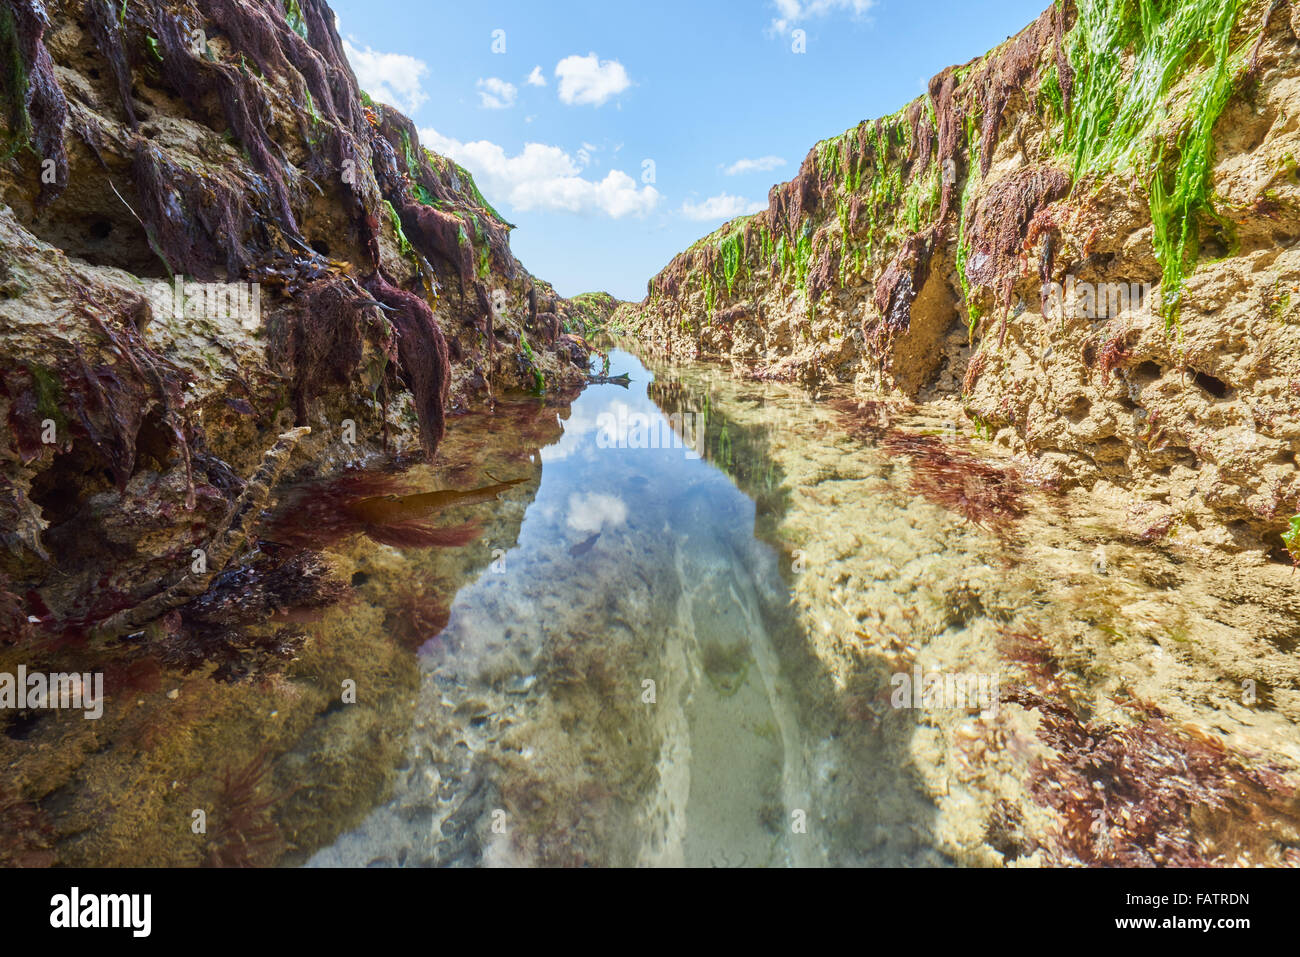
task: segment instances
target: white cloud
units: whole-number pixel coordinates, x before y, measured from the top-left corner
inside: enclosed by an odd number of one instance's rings
[[[858,17],[865,16],[876,4],[876,0],[773,0],[779,16],[772,20],[772,29],[778,33],[783,33],[799,23],[839,11],[847,11]]]
[[[518,91],[515,85],[495,77],[477,80],[481,106],[488,109],[506,109],[512,106],[516,100]]]
[[[555,75],[559,82],[559,98],[567,105],[590,105],[599,106],[629,87],[631,82],[624,67],[616,60],[600,61],[595,52],[585,57],[573,55],[560,60],[555,69]]]
[[[597,214],[619,219],[630,215],[643,216],[656,208],[662,196],[652,186],[639,185],[630,175],[613,169],[601,180],[583,178],[584,164],[559,147],[538,143],[527,143],[520,153],[510,157],[501,146],[487,141],[462,142],[440,135],[435,129],[425,129],[420,131],[421,143],[463,164],[474,176],[479,187],[492,202],[500,201],[519,211],[568,212],[589,215]]]
[[[427,63],[409,55],[378,52],[367,46],[363,51],[345,38],[343,48],[360,85],[373,99],[392,105],[410,114],[428,99],[422,87],[422,78],[428,71]]]
[[[767,204],[749,201],[741,197],[724,193],[710,198],[698,204],[688,201],[684,203],[680,211],[686,218],[699,221],[731,219],[739,215],[757,213],[767,208]]]
[[[770,171],[785,165],[786,161],[780,157],[770,155],[755,159],[743,158],[734,163],[726,169],[726,175],[730,176],[757,171]]]
[[[530,74],[526,79],[526,84],[532,86],[545,87],[547,83],[542,67],[539,65],[534,67]]]
[[[628,511],[626,504],[618,497],[597,493],[582,495],[574,493],[568,500],[569,512],[567,523],[569,527],[584,533],[600,532],[606,527],[615,528],[626,522]]]

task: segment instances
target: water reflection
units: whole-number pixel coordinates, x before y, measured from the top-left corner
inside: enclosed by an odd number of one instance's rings
[[[652,376],[632,355],[615,351],[610,366],[631,373],[631,386],[593,385],[573,404],[561,441],[542,450],[543,478],[514,545],[455,599],[447,628],[423,649],[422,717],[411,740],[407,784],[363,826],[317,857],[318,862],[358,864],[403,859],[435,863],[782,864],[810,862],[811,845],[790,839],[792,813],[808,814],[804,742],[772,633],[790,629],[789,594],[774,550],[754,538],[755,504],[722,472],[700,458],[707,408],[662,410],[651,398]]]
[[[420,692],[395,793],[361,824],[313,858],[317,864],[875,865],[1286,862],[1296,853],[1296,732],[1288,709],[1243,711],[1212,691],[1238,668],[1243,647],[1258,650],[1260,630],[1243,624],[1233,634],[1238,662],[1225,657],[1226,637],[1211,654],[1176,636],[1207,634],[1230,614],[1213,581],[1166,555],[1125,543],[1100,513],[1020,488],[1006,524],[982,522],[980,489],[961,484],[1005,473],[982,466],[945,423],[894,418],[863,432],[844,403],[816,402],[789,386],[740,382],[706,366],[647,368],[626,352],[614,351],[611,371],[631,373],[631,383],[591,386],[572,406],[560,440],[542,449],[543,476],[515,539],[499,542],[493,563],[455,597],[446,627],[420,651]],[[1002,689],[1002,708],[929,701],[895,708],[898,675],[957,676]],[[1171,786],[1154,771],[1172,762],[1185,770]],[[1268,673],[1295,675],[1296,666],[1273,655]],[[1195,727],[1216,729],[1229,743],[1208,743]],[[1268,759],[1249,768],[1240,755],[1252,750]],[[1285,597],[1260,619],[1286,613]]]

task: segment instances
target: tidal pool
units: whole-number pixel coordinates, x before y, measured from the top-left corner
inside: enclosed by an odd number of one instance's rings
[[[630,385],[591,385],[572,405],[559,440],[541,450],[541,479],[514,541],[492,542],[492,563],[456,595],[447,624],[418,650],[419,683],[402,760],[387,799],[310,860],[311,865],[673,865],[706,866],[1297,863],[1297,588],[1290,571],[1257,558],[1203,571],[1172,540],[1159,549],[1135,539],[1093,498],[1037,490],[939,411],[810,394],[702,365],[647,367],[629,352],[613,350],[610,371],[630,373]]]
[[[265,546],[321,549],[348,596],[317,620],[289,623],[311,635],[284,671],[231,683],[163,667],[130,640],[106,649],[104,717],[92,722],[62,711],[18,718],[0,736],[0,757],[11,774],[0,794],[0,848],[11,862],[84,865],[539,866],[1101,866],[1300,864],[1300,658],[1300,574],[1260,554],[1205,553],[1177,522],[1153,538],[1130,503],[1097,490],[1039,488],[1006,451],[973,435],[958,406],[872,402],[765,381],[714,365],[645,363],[615,348],[609,370],[631,381],[590,386],[571,405],[521,396],[453,419],[435,466],[373,463],[340,476],[311,462],[279,496],[258,534]],[[77,670],[77,648],[4,648],[0,669]],[[388,488],[400,490],[399,521],[374,499],[343,523],[335,505]],[[408,506],[438,506],[412,526]]]
[[[494,550],[492,564],[455,598],[447,627],[420,649],[421,693],[397,792],[362,825],[313,858],[319,864],[425,861],[740,865],[804,863],[813,847],[789,826],[795,810],[806,815],[809,793],[806,743],[781,646],[794,643],[796,627],[777,551],[754,536],[755,503],[701,455],[709,414],[706,408],[665,412],[649,397],[653,376],[630,353],[614,351],[610,367],[631,374],[630,386],[592,385],[572,405],[561,440],[541,451],[542,479],[515,541]]]

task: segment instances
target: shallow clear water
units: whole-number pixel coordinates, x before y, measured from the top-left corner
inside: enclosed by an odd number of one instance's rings
[[[394,547],[356,529],[320,541],[351,597],[305,627],[312,637],[281,675],[230,684],[150,665],[129,642],[113,649],[102,721],[59,712],[0,735],[0,757],[37,806],[0,794],[0,821],[25,859],[96,865],[296,864],[365,866],[588,865],[793,866],[1300,864],[1300,575],[1261,556],[1207,554],[1177,527],[1151,542],[1126,501],[1091,492],[1047,493],[1012,473],[1006,454],[962,430],[960,408],[872,403],[751,379],[716,366],[648,364],[614,350],[610,372],[631,374],[630,385],[592,385],[569,406],[529,398],[466,414],[451,423],[436,465],[311,480],[282,491],[276,514],[292,519],[304,500],[324,505],[298,514],[297,532],[309,536],[362,486],[439,493],[424,547]],[[209,815],[206,835],[191,830],[195,809]],[[499,496],[445,496],[489,485]]]
[[[848,864],[893,865],[1293,861],[1300,838],[1292,779],[1300,756],[1294,714],[1294,588],[1277,568],[1248,569],[1266,600],[1122,533],[1102,510],[1026,489],[1016,528],[985,530],[939,491],[914,482],[922,464],[856,429],[853,414],[790,387],[749,382],[704,365],[647,369],[629,353],[614,351],[610,369],[631,374],[631,385],[592,385],[572,406],[559,441],[541,449],[541,478],[515,539],[494,544],[493,562],[456,595],[447,627],[423,644],[404,755],[389,798],[310,861],[322,865],[626,864],[716,866]],[[913,674],[988,678],[994,699],[898,703],[896,680]],[[896,415],[890,427],[964,446],[950,421]],[[1268,700],[1244,703],[1242,676],[1257,676]]]
[[[421,650],[422,711],[436,727],[441,712],[483,695],[453,749],[478,755],[504,748],[517,768],[489,753],[467,773],[488,775],[507,832],[568,828],[587,815],[598,822],[574,837],[573,858],[594,863],[797,864],[802,857],[787,825],[787,810],[807,805],[806,771],[798,716],[773,633],[794,628],[777,554],[754,536],[755,503],[701,455],[705,411],[694,409],[676,429],[648,394],[652,376],[632,355],[615,350],[611,368],[632,374],[631,386],[594,385],[575,401],[559,442],[542,450],[542,480],[513,546],[498,551],[490,568],[456,596],[447,628]],[[434,760],[360,829],[317,857],[319,863],[361,863],[410,856],[410,843],[437,845],[439,837],[400,825],[448,763]],[[530,779],[570,775],[576,780],[547,783],[562,790],[575,784],[576,816],[528,806],[512,795]],[[417,757],[427,746],[417,725],[408,748]],[[512,750],[511,729],[518,720],[538,723],[515,736],[520,748]],[[514,852],[503,839],[485,850],[509,860]]]

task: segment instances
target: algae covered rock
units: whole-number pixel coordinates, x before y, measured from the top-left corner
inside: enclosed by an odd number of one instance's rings
[[[1033,24],[983,57],[940,72],[920,99],[815,145],[792,181],[772,188],[768,210],[733,220],[682,253],[651,281],[645,301],[620,307],[614,324],[672,355],[728,358],[758,377],[887,393],[941,405],[1022,458],[1030,472],[1057,487],[1079,486],[1121,496],[1134,510],[1137,535],[1176,527],[1199,549],[1254,552],[1289,563],[1280,538],[1300,508],[1300,328],[1293,310],[1299,273],[1292,248],[1300,230],[1300,189],[1294,165],[1300,142],[1291,122],[1300,92],[1295,19],[1267,0],[1179,1],[1160,5],[1157,25],[1141,26],[1135,6],[1110,0],[1070,0],[1047,9]]]
[[[54,820],[62,863],[268,863],[294,846],[271,836],[257,808],[282,787],[285,757],[344,678],[371,683],[368,717],[314,736],[347,752],[391,746],[391,730],[376,716],[391,713],[415,673],[388,650],[381,628],[348,631],[334,606],[356,602],[345,544],[302,549],[269,539],[262,509],[280,501],[283,480],[324,480],[346,469],[396,470],[427,462],[426,482],[456,488],[482,460],[454,435],[496,420],[467,414],[540,393],[539,404],[572,395],[586,380],[588,349],[537,311],[538,281],[513,257],[506,223],[459,165],[424,148],[410,120],[360,91],[324,0],[13,1],[0,11],[0,410],[0,625],[6,662],[106,672],[109,714],[95,733],[55,718],[34,724],[34,747],[5,738],[9,757],[63,750],[64,759],[26,764],[14,783],[12,824],[43,860],[47,842],[24,807],[74,783]],[[159,837],[128,849],[124,836],[145,821],[185,827],[191,809],[215,800],[232,823],[210,848]],[[343,809],[381,786],[389,763],[378,759],[330,800]],[[466,551],[484,528],[439,540],[448,552]],[[449,589],[476,567],[477,551],[442,577]],[[117,807],[108,824],[94,819],[96,802]],[[231,842],[256,844],[251,855],[230,852]],[[269,687],[278,707],[258,703]]]

